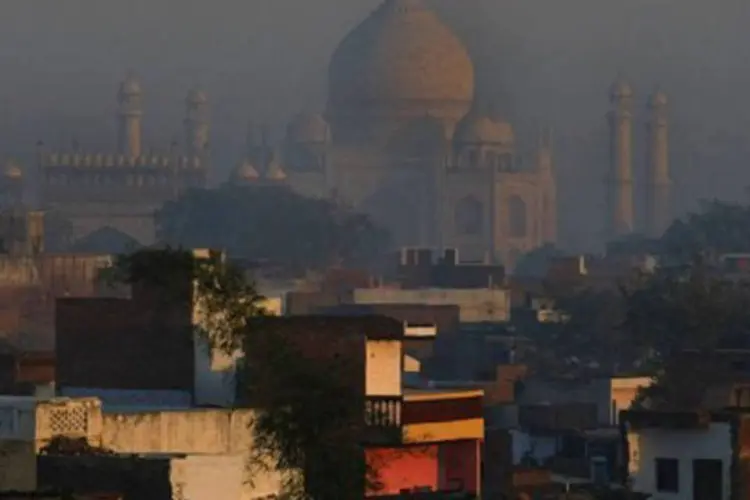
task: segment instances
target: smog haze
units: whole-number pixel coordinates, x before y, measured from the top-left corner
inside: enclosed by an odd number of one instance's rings
[[[479,101],[491,104],[516,125],[521,140],[531,149],[536,126],[549,125],[554,128],[562,244],[571,248],[587,248],[600,238],[607,159],[607,131],[608,87],[620,72],[632,82],[636,93],[636,181],[640,182],[645,156],[642,133],[646,98],[659,84],[670,96],[672,174],[678,215],[694,207],[699,198],[743,199],[750,180],[747,159],[750,155],[750,104],[746,97],[750,76],[747,51],[750,4],[742,0],[707,2],[688,0],[435,0],[433,5],[469,46],[477,69]],[[144,147],[165,150],[173,139],[180,139],[184,97],[190,87],[199,86],[209,93],[212,109],[211,148],[222,177],[241,158],[247,120],[270,121],[279,136],[287,120],[299,110],[322,111],[325,105],[328,59],[341,38],[381,2],[377,0],[193,0],[65,1],[5,0],[0,25],[0,150],[29,164],[38,139],[54,147],[65,147],[75,140],[88,150],[110,150],[114,142],[115,93],[117,84],[130,69],[139,75],[144,88]]]

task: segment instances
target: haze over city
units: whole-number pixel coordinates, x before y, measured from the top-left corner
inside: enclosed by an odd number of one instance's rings
[[[479,101],[490,102],[513,122],[520,136],[529,136],[538,123],[554,126],[561,243],[572,248],[589,248],[601,238],[604,175],[607,168],[606,112],[608,87],[620,72],[632,81],[636,94],[636,109],[643,109],[647,95],[659,84],[670,95],[672,170],[677,214],[687,211],[702,197],[743,199],[750,176],[746,170],[749,106],[744,97],[750,78],[745,50],[750,9],[738,0],[707,3],[679,0],[639,1],[549,0],[442,0],[433,2],[445,21],[461,35],[476,61]],[[145,92],[144,145],[164,150],[172,139],[180,137],[184,95],[189,87],[200,86],[210,95],[212,116],[211,147],[219,177],[225,176],[242,155],[247,120],[270,121],[280,134],[286,121],[299,110],[322,111],[325,105],[328,61],[339,40],[378,4],[378,0],[301,2],[288,0],[250,2],[223,0],[217,2],[140,0],[125,3],[78,0],[49,3],[9,0],[4,2],[0,33],[0,65],[4,70],[0,85],[0,146],[5,153],[27,163],[33,161],[33,145],[38,139],[59,147],[76,140],[86,148],[108,150],[114,142],[115,86],[130,69],[140,77]],[[644,163],[643,140],[637,138],[634,162],[637,176]],[[636,117],[635,132],[640,136],[643,117]]]
[[[181,0],[2,0],[0,27],[0,497],[85,500],[648,500],[712,500],[745,498],[750,490],[750,141],[749,0]]]

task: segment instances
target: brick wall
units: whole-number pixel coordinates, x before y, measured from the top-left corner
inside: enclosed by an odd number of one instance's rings
[[[251,339],[252,345],[246,348],[248,362],[260,366],[264,361],[273,359],[276,354],[273,349],[276,345],[273,338],[283,338],[288,342],[306,358],[320,360],[322,364],[328,361],[339,359],[346,362],[341,364],[342,371],[339,375],[352,384],[364,395],[365,385],[366,336],[368,327],[368,318],[372,324],[372,318],[331,317],[319,316],[291,316],[289,317],[276,317],[258,318],[253,325],[257,332]],[[381,323],[385,320],[386,326],[402,328],[401,324],[387,318],[378,318]],[[267,376],[274,377],[273,373],[261,372]],[[378,321],[374,321],[376,330]],[[256,381],[262,385],[263,381]]]
[[[179,390],[192,392],[194,377],[194,357],[190,307],[182,304],[167,304],[161,301],[98,298],[94,299],[58,299],[57,304],[56,326],[57,384],[61,387],[81,387],[107,389],[152,390]]]

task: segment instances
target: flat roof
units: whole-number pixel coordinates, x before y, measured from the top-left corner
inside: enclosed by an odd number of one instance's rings
[[[464,389],[459,388],[445,389],[416,389],[404,388],[403,393],[405,401],[426,401],[450,399],[466,399],[484,396],[484,391],[480,389],[474,389],[470,388]]]

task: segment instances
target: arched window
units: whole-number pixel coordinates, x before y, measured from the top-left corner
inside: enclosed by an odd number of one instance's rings
[[[511,238],[521,238],[526,237],[528,232],[527,209],[526,204],[520,196],[512,196],[509,200],[508,204],[509,224],[509,230]]]
[[[455,223],[458,234],[465,235],[475,235],[483,233],[484,217],[484,211],[482,203],[469,195],[459,201],[456,206],[455,215]]]

